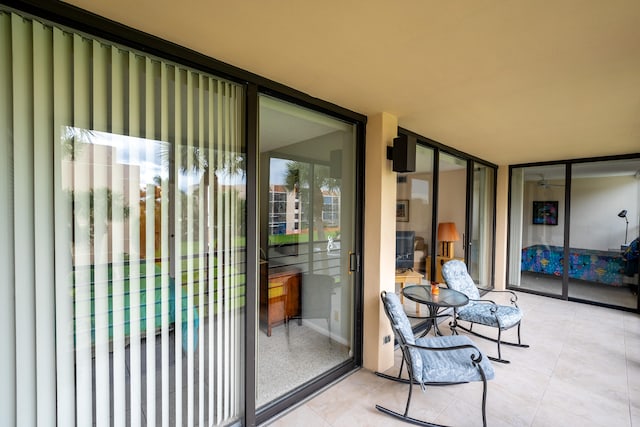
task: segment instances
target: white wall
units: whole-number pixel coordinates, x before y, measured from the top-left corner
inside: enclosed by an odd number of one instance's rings
[[[463,234],[465,230],[466,198],[466,169],[459,169],[455,170],[440,172],[438,199],[438,222],[454,222],[461,239],[454,243],[454,252],[455,256],[460,258],[464,257],[463,246]]]
[[[406,182],[397,184],[397,200],[409,200],[409,222],[397,222],[396,227],[398,231],[415,231],[416,235],[425,239],[425,244],[429,245],[431,237],[431,203],[432,199],[431,190],[433,175],[432,173],[410,174]],[[422,188],[425,182],[427,185],[426,193]]]
[[[573,179],[571,191],[571,236],[570,247],[603,250],[618,248],[624,243],[625,221],[616,215],[623,209],[627,209],[629,221],[628,242],[638,235],[640,218],[638,213],[640,209],[640,181],[632,176],[623,177],[591,178]],[[564,186],[552,186],[546,189],[533,182],[526,182],[525,186],[523,230],[523,247],[539,244],[545,244],[553,246],[563,246],[565,211]],[[532,224],[532,201],[559,201],[558,226]],[[550,181],[551,184],[562,184],[562,181]]]
[[[572,186],[571,247],[596,249],[603,250],[618,248],[624,243],[625,235],[625,220],[616,215],[623,209],[627,209],[629,222],[628,242],[638,235],[638,214],[640,201],[638,195],[640,181],[631,176],[574,180]]]

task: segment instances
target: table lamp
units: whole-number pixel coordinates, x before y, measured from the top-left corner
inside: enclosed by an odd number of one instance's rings
[[[438,224],[437,237],[438,241],[442,242],[442,256],[449,258],[454,258],[454,251],[453,242],[460,240],[460,237],[458,233],[454,222],[444,222]]]

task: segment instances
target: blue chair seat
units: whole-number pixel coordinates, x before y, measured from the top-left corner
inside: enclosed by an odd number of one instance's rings
[[[463,348],[463,349],[448,351],[421,351],[420,354],[422,361],[422,381],[429,383],[461,383],[483,380],[477,367],[470,363],[472,354],[478,354],[471,348]],[[435,348],[452,347],[466,345],[475,345],[467,336],[453,335],[438,337],[420,338],[415,341],[416,346]],[[480,363],[487,380],[494,379],[494,369],[488,358],[484,358]]]
[[[494,327],[500,327],[504,329],[508,329],[518,324],[522,318],[522,312],[519,307],[502,305],[496,306],[486,303],[472,303],[458,310],[458,316],[459,320],[467,321]]]
[[[488,299],[481,299],[478,288],[468,272],[465,263],[459,260],[452,260],[445,263],[442,268],[442,275],[448,287],[464,294],[469,298],[469,303],[462,307],[455,309],[455,314],[452,325],[453,330],[461,329],[480,337],[497,342],[498,358],[488,356],[492,360],[504,363],[510,363],[501,356],[501,344],[505,344],[520,347],[529,347],[521,343],[520,330],[523,314],[517,303],[517,295],[512,291],[508,290],[504,291],[488,290],[486,296],[490,293],[511,294],[511,305],[500,305]],[[474,324],[497,328],[497,339],[472,331]],[[517,327],[518,342],[502,341],[502,331]],[[466,327],[458,323],[458,321],[470,322],[470,326]]]

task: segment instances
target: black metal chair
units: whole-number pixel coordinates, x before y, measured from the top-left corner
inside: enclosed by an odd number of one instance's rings
[[[438,426],[435,424],[408,416],[414,384],[420,385],[422,390],[426,392],[426,386],[434,385],[439,386],[466,383],[473,381],[483,381],[482,408],[483,425],[486,426],[486,411],[487,381],[494,378],[494,370],[491,364],[468,337],[457,335],[428,338],[415,338],[411,326],[397,295],[393,293],[382,292],[381,297],[385,313],[389,319],[403,355],[403,362],[406,362],[409,378],[395,377],[380,373],[376,374],[382,377],[408,384],[409,388],[406,406],[403,413],[397,412],[379,405],[375,405],[379,411],[413,424],[424,426]]]
[[[461,260],[452,260],[445,263],[442,268],[442,275],[448,287],[465,294],[469,299],[469,304],[454,310],[454,318],[451,326],[453,331],[459,328],[477,336],[497,343],[498,358],[488,356],[492,360],[503,363],[510,363],[501,357],[501,344],[522,347],[530,347],[521,343],[520,329],[522,317],[522,312],[517,305],[517,295],[511,291],[499,291],[487,289],[487,293],[509,293],[511,297],[511,305],[498,305],[494,301],[480,298],[479,290],[468,273],[466,265]],[[478,333],[472,330],[474,324],[478,324],[497,328],[498,332],[497,339]],[[518,343],[501,340],[502,331],[517,327]],[[468,328],[458,324],[459,319],[471,323]]]

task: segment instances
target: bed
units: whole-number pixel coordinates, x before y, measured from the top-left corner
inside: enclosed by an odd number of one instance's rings
[[[624,261],[620,251],[608,251],[585,249],[569,248],[569,278],[574,279],[600,283],[612,286],[623,286],[622,280],[624,268]],[[564,248],[560,246],[534,245],[522,249],[521,270],[536,273],[558,276],[562,276],[564,261]]]

